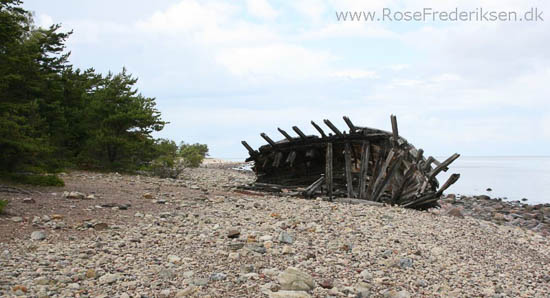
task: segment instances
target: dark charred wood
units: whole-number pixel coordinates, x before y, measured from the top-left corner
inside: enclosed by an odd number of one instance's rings
[[[350,130],[350,134],[353,133],[355,133],[357,129],[353,124],[349,118],[350,117],[344,116],[343,115],[343,119],[346,123]]]
[[[327,119],[325,119],[323,120],[326,125],[338,136],[342,136],[342,132],[341,132]]]
[[[311,121],[312,126],[314,126],[314,127],[320,134],[322,138],[326,138],[327,137],[323,130],[313,121]]]
[[[293,138],[285,131],[280,128],[278,128],[278,130],[288,141],[292,142],[293,140]]]
[[[391,115],[391,120],[392,130],[393,140],[396,144],[399,138],[397,122],[396,116],[395,115]]]
[[[261,137],[265,139],[270,145],[274,147],[275,145],[276,147],[276,143],[268,136],[264,133],[259,134],[261,135]]]
[[[298,134],[300,138],[305,140],[306,138],[307,140],[307,137],[297,126],[293,126],[292,129]]]
[[[241,143],[247,150],[250,156],[253,157],[257,155],[259,153],[256,151],[250,146],[249,145],[246,141],[241,141]]]

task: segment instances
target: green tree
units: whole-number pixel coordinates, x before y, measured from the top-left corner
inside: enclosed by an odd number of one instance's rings
[[[166,140],[155,140],[151,134],[162,129],[166,123],[161,120],[160,112],[156,109],[155,98],[149,98],[139,94],[135,87],[137,80],[124,69],[118,74],[100,75],[92,68],[85,70],[75,69],[68,62],[70,52],[66,52],[65,43],[71,32],[65,33],[60,32],[60,25],[53,25],[48,28],[37,28],[33,23],[32,15],[22,8],[20,0],[0,0],[0,171],[17,174],[2,176],[21,177],[21,181],[53,181],[54,177],[36,176],[31,179],[25,172],[36,172],[40,173],[74,165],[89,168],[134,170],[161,156],[173,163],[178,147],[174,142]]]
[[[156,108],[155,99],[144,97],[135,90],[134,86],[138,80],[127,73],[126,68],[120,73],[115,75],[110,73],[102,79],[96,91],[89,95],[89,105],[87,111],[88,117],[88,126],[90,130],[90,138],[86,144],[88,156],[97,161],[99,166],[111,169],[136,169],[154,156],[153,150],[154,140],[151,135],[152,132],[162,130],[166,122],[162,121],[160,113]]]
[[[58,97],[62,89],[58,74],[66,65],[68,54],[63,54],[64,41],[71,33],[58,33],[59,26],[55,25],[47,29],[38,28],[34,27],[31,14],[19,7],[22,1],[14,0],[2,0],[0,4],[0,136],[0,166],[7,171],[22,170],[33,170],[50,166],[55,159],[47,157],[54,151],[50,137],[55,133],[54,127],[61,127],[64,120],[60,113],[61,109]]]

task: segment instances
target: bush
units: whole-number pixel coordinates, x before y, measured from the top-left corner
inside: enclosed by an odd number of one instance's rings
[[[178,155],[182,158],[183,165],[186,167],[191,167],[195,168],[200,166],[200,165],[204,159],[208,154],[208,149],[207,145],[198,143],[192,144],[186,144],[182,142],[178,151]]]
[[[0,213],[4,213],[3,212],[8,203],[8,201],[6,200],[0,200]]]
[[[49,175],[27,174],[10,174],[8,178],[13,181],[19,183],[32,185],[43,186],[65,186],[64,181],[58,177],[54,175]]]
[[[166,156],[162,156],[152,161],[149,167],[150,172],[155,176],[162,178],[177,178],[179,174],[183,171],[184,167],[183,163],[179,160],[175,160],[172,158]]]
[[[208,153],[208,147],[204,144],[187,144],[182,142],[179,147],[174,141],[163,139],[157,139],[154,144],[155,157],[147,166],[142,169],[149,172],[153,175],[163,178],[176,178],[182,172],[184,168],[193,167],[198,167]]]

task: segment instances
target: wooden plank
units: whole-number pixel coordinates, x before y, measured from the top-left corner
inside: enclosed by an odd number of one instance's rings
[[[423,149],[418,149],[416,159],[417,162],[421,161],[423,159],[423,155],[424,151]]]
[[[428,193],[424,195],[415,200],[409,202],[402,205],[404,207],[411,207],[418,204],[422,204],[426,201],[434,198],[434,193]]]
[[[434,158],[433,163],[437,166],[441,165],[441,161],[440,163],[437,159]],[[445,167],[441,170],[445,172],[448,170],[448,167]]]
[[[339,199],[335,199],[334,202],[351,204],[352,205],[363,205],[380,207],[384,206],[384,203],[376,202],[365,200],[350,198],[337,198]]]
[[[340,136],[342,135],[342,131],[341,133],[328,119],[326,119],[322,121],[324,121],[324,122],[336,135]]]
[[[332,200],[333,192],[333,152],[332,143],[327,143],[326,154],[326,159],[325,178],[326,182],[327,194],[329,198],[329,200]]]
[[[380,184],[383,180],[383,179],[386,175],[386,171],[395,154],[395,152],[392,148],[388,154],[377,176],[374,184],[372,188],[369,192],[370,194],[370,200],[374,200],[375,191],[378,189]]]
[[[296,126],[293,126],[292,129],[298,134],[301,139],[307,139],[306,135]]]
[[[365,196],[365,199],[370,200],[371,200],[371,196],[372,190],[374,187],[375,181],[377,176],[378,176],[383,162],[381,158],[379,158],[375,161],[373,169],[371,178],[370,179]],[[373,152],[372,154],[374,159],[374,150],[372,150]]]
[[[448,158],[443,162],[432,170],[428,176],[428,180],[431,180],[445,168],[448,166],[461,155],[457,153],[454,154]]]
[[[317,189],[325,182],[325,178],[324,175],[321,175],[321,177],[315,181],[309,186],[308,186],[304,192],[304,196],[308,198],[311,198]]]
[[[322,138],[326,138],[327,137],[323,130],[313,121],[311,121],[312,126],[314,126],[314,127],[320,134]]]
[[[344,116],[343,115],[343,119],[348,126],[350,130],[350,133],[355,133],[357,129],[354,125],[349,118],[350,117]]]
[[[460,177],[460,174],[455,173],[453,174],[452,174],[436,193],[436,196],[441,196],[445,190],[455,183]]]
[[[423,171],[425,172],[430,171],[432,170],[431,165],[431,164],[435,159],[434,157],[430,156],[426,161],[423,167],[422,168]]]
[[[392,132],[393,137],[394,141],[394,142],[398,142],[397,141],[399,137],[398,131],[397,120],[395,115],[391,115],[390,118],[391,118]]]
[[[293,168],[293,164],[297,154],[296,155],[296,151],[291,151],[293,152],[290,152],[286,160],[286,163],[289,163],[291,168],[292,166]]]
[[[392,196],[392,202],[395,203],[398,201],[404,190],[407,183],[412,177],[415,170],[415,166],[411,165],[405,173],[401,182],[398,187],[395,191]]]
[[[278,168],[282,159],[283,155],[283,153],[281,152],[277,152],[275,155],[275,156],[272,166],[276,168]]]
[[[241,141],[241,143],[248,151],[250,156],[254,157],[255,156],[259,153],[257,152],[245,141]]]
[[[359,198],[361,199],[365,199],[366,197],[366,188],[368,172],[369,155],[370,151],[370,146],[369,142],[365,141],[364,140],[362,144],[361,155],[361,162],[359,186]]]
[[[379,201],[387,186],[392,177],[394,176],[399,169],[400,166],[403,160],[403,156],[401,154],[393,164],[389,170],[389,171],[385,176],[377,190],[375,190],[375,192],[373,196],[373,201]]]
[[[265,139],[271,146],[275,147],[276,145],[276,143],[268,136],[264,133],[259,134],[261,135],[261,137]]]
[[[351,163],[351,147],[349,143],[346,143],[345,146],[344,154],[345,160],[345,173],[346,177],[347,193],[349,198],[350,198],[354,197],[353,186]]]
[[[289,141],[293,141],[293,138],[285,131],[280,128],[277,128],[280,133]]]

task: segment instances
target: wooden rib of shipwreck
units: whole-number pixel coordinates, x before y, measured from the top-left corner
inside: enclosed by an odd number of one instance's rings
[[[324,120],[325,125],[330,129],[331,133],[326,134],[321,127],[311,120],[313,126],[321,136],[305,135],[296,125],[292,128],[298,136],[294,137],[278,127],[284,139],[276,142],[264,133],[260,135],[268,144],[255,150],[244,141],[242,143],[251,155],[246,161],[254,161],[253,169],[257,178],[253,184],[242,187],[246,189],[297,194],[310,198],[318,196],[352,198],[390,204],[394,204],[416,209],[427,209],[438,205],[438,200],[444,191],[458,180],[460,174],[452,174],[438,190],[439,183],[436,177],[440,172],[448,170],[448,166],[460,156],[456,153],[441,163],[432,156],[425,158],[422,149],[417,149],[399,135],[396,116],[391,115],[391,132],[365,127],[355,126],[347,116],[342,117],[350,130],[341,132],[330,120]]]

